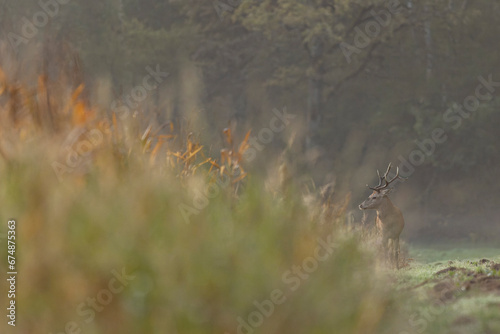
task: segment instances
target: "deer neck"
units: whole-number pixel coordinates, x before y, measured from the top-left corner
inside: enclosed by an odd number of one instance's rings
[[[392,214],[393,212],[397,210],[395,206],[392,203],[389,198],[385,198],[379,207],[376,209],[377,215],[381,219]]]

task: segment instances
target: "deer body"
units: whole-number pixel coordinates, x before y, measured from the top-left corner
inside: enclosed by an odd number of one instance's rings
[[[384,239],[398,239],[404,227],[404,219],[402,214],[400,210],[395,206],[393,204],[387,196],[382,200],[382,204],[376,209],[377,215],[376,225],[378,230],[380,231]]]
[[[394,257],[394,261],[398,270],[399,268],[399,256],[400,252],[399,241],[399,237],[404,227],[404,219],[400,210],[395,206],[392,203],[388,197],[386,197],[383,204],[376,210],[377,214],[376,225],[382,236],[382,244],[387,257],[388,252],[391,257]]]
[[[404,227],[404,219],[401,212],[391,201],[388,196],[389,192],[393,189],[386,187],[397,178],[399,178],[399,170],[397,170],[396,176],[390,180],[387,180],[387,176],[391,167],[390,163],[387,171],[382,178],[378,173],[380,180],[379,185],[371,189],[375,191],[362,203],[358,206],[362,210],[372,209],[377,211],[376,227],[382,238],[382,244],[386,257],[395,262],[397,269],[399,269],[399,256],[400,250],[399,243],[399,239]]]

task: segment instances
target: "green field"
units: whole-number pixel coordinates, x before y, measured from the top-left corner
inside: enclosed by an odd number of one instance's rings
[[[402,298],[406,298],[404,310],[401,315],[406,318],[406,333],[500,333],[500,248],[474,246],[463,244],[445,244],[443,245],[424,245],[410,247],[410,256],[415,259],[410,266],[401,270],[395,274],[397,292]]]
[[[446,242],[442,244],[416,244],[409,247],[409,256],[419,263],[428,263],[453,260],[470,260],[486,258],[491,259],[500,258],[500,245],[491,244],[481,245],[475,245],[468,243]]]

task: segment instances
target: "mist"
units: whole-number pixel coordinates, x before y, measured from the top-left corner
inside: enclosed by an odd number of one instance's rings
[[[176,222],[196,220],[199,226],[214,224],[213,240],[196,239],[201,247],[238,240],[248,233],[265,246],[274,237],[281,253],[269,262],[291,265],[311,249],[317,230],[364,237],[376,230],[377,210],[360,210],[358,206],[370,196],[388,165],[392,163],[391,178],[398,170],[401,176],[391,186],[390,199],[404,216],[402,239],[405,268],[418,256],[420,246],[495,247],[500,239],[500,60],[499,27],[500,2],[481,0],[411,1],[353,0],[213,1],[191,0],[17,0],[0,2],[0,170],[6,211],[0,217],[31,221],[21,231],[29,241],[53,222],[61,234],[47,259],[65,249],[64,234],[83,233],[82,249],[101,237],[91,222],[112,220],[106,234],[123,228],[115,218],[129,219],[117,209],[126,205],[130,216],[137,218],[122,240],[148,240],[155,235],[141,235],[141,227],[166,234],[190,236],[204,233],[193,226],[164,230],[160,216]],[[194,306],[198,325],[178,325],[191,322],[190,311],[172,312],[163,325],[146,305],[170,305],[138,291],[122,303],[136,303],[131,313],[151,317],[136,328],[180,332],[201,327],[211,331],[249,331],[259,327],[240,321],[227,307],[223,291],[216,288],[212,297],[216,305],[203,320]],[[82,264],[81,276],[72,277],[85,293],[58,291],[55,296],[75,303],[91,295],[103,273],[87,274],[88,264]],[[118,305],[116,315],[106,314],[88,332],[101,333],[127,315]],[[156,282],[161,266],[142,267],[137,259],[133,261],[141,282]],[[43,286],[46,274],[33,261],[26,260],[37,279],[32,292]],[[353,263],[365,264],[366,249],[378,244],[370,238],[353,257]],[[113,264],[127,251],[121,240],[115,241],[121,251],[104,250]],[[262,332],[293,331],[294,326],[276,321]],[[119,188],[113,209],[101,207],[96,198],[106,201]],[[264,224],[251,229],[248,221],[279,222],[268,231]],[[338,332],[359,333],[368,325],[359,323]],[[72,199],[94,204],[99,209],[82,209]],[[369,290],[375,304],[392,303]],[[241,255],[236,244],[220,253]],[[192,248],[183,261],[189,262],[200,253]],[[151,248],[144,261],[162,257]],[[377,317],[398,329],[400,322]],[[183,268],[179,277],[188,277],[192,267]],[[71,252],[73,261],[81,255],[79,248]],[[269,241],[259,239],[260,233],[270,233]],[[58,322],[53,315],[44,330]],[[332,279],[344,280],[332,268]],[[352,286],[352,294],[360,296],[358,286]],[[182,246],[173,252],[182,258]],[[291,221],[288,231],[281,219]],[[238,311],[246,310],[238,298]],[[158,294],[166,299],[167,287]],[[134,193],[145,197],[134,202]],[[191,300],[187,292],[180,300]],[[342,249],[350,255],[349,244]]]

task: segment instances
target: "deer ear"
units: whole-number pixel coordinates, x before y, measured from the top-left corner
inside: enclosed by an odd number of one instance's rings
[[[387,195],[394,189],[392,188],[387,188],[382,190],[379,192],[383,195]]]

